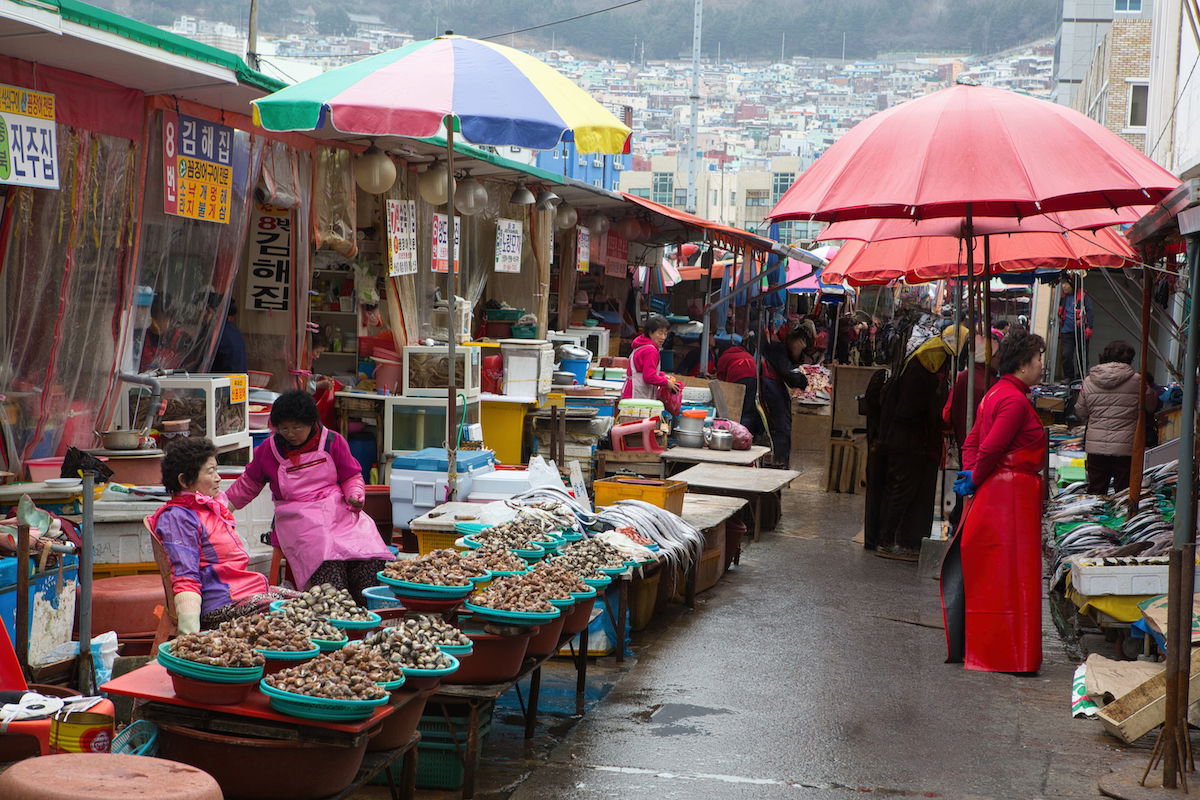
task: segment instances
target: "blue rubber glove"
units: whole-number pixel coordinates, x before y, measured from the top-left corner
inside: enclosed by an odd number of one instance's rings
[[[972,480],[972,472],[965,470],[957,473],[957,478],[953,485],[953,489],[956,494],[960,496],[969,496],[974,494],[978,488]]]

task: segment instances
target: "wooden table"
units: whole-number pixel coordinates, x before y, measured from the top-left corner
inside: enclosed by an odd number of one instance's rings
[[[670,475],[672,466],[684,464],[721,464],[739,466],[757,467],[760,460],[770,452],[770,448],[763,446],[753,446],[746,450],[736,450],[722,451],[705,448],[696,448],[675,446],[668,449],[662,454],[662,460],[668,463],[666,469]]]
[[[749,507],[749,501],[742,497],[703,494],[687,492],[684,496],[682,519],[704,533],[728,522],[733,517]],[[733,558],[733,563],[740,563],[740,540]]]
[[[753,537],[756,541],[760,538],[762,526],[761,502],[764,496],[780,492],[802,473],[790,470],[755,468],[706,463],[694,466],[674,476],[678,480],[687,481],[689,492],[696,490],[706,493],[746,498],[752,505],[754,521]]]
[[[666,477],[664,456],[665,452],[624,451],[598,450],[596,454],[597,465],[596,472],[596,478],[604,478],[611,472],[615,473],[618,469],[626,468],[639,475],[650,475],[660,478]]]
[[[268,698],[257,690],[252,690],[245,701],[237,704],[214,706],[182,699],[175,694],[169,673],[160,664],[152,663],[112,680],[100,687],[106,693],[132,697],[147,702],[139,707],[140,716],[150,721],[239,736],[261,737],[318,743],[344,747],[357,747],[384,718],[421,696],[421,691],[393,692],[393,703],[381,706],[367,719],[357,721],[329,722],[304,719],[276,712],[270,706]],[[366,754],[354,782],[335,797],[348,797],[356,789],[403,757],[405,762],[401,787],[394,786],[389,769],[389,786],[394,800],[407,800],[415,796],[415,749],[420,736],[414,736],[402,748]]]
[[[82,488],[80,484],[73,487],[62,487],[50,486],[41,481],[9,484],[0,486],[0,505],[16,504],[23,495],[28,494],[33,501],[58,502],[65,502],[81,496]]]

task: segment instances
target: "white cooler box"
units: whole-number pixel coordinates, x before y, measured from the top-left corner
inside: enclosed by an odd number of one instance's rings
[[[408,529],[411,521],[448,500],[448,452],[442,448],[428,448],[420,451],[399,455],[393,460],[389,477],[390,495],[393,512],[393,526]],[[477,477],[494,471],[494,453],[484,450],[459,451],[457,455],[457,468],[458,496],[465,499],[472,490],[473,482]]]
[[[489,472],[472,475],[472,489],[466,497],[467,501],[473,503],[488,503],[501,500],[505,500],[529,490],[531,485],[527,470],[494,470]]]

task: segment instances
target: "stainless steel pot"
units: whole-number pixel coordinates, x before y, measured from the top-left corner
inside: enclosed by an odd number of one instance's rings
[[[704,435],[702,431],[679,430],[677,427],[674,433],[676,441],[679,446],[693,448],[702,448],[705,443]]]
[[[101,440],[103,448],[109,450],[136,450],[140,447],[144,432],[139,430],[113,430],[101,433],[97,431],[93,431]]]
[[[576,378],[574,372],[556,370],[552,374],[552,386],[570,386],[574,385]]]
[[[703,434],[704,421],[704,417],[693,417],[681,415],[674,424],[675,433],[686,432],[697,434]]]
[[[705,442],[710,449],[718,451],[728,451],[732,450],[733,442],[733,435],[729,430],[711,429],[706,429],[704,435]]]

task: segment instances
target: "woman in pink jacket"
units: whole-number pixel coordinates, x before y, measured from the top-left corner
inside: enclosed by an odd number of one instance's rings
[[[681,383],[663,372],[660,367],[660,351],[668,333],[669,325],[666,319],[658,315],[650,315],[644,324],[642,334],[634,339],[627,369],[627,378],[622,394],[623,399],[649,399],[662,401],[667,412],[678,416],[681,406]]]
[[[244,507],[269,483],[275,503],[273,536],[287,561],[298,589],[328,583],[348,590],[361,605],[363,588],[377,584],[376,574],[391,556],[371,518],[361,513],[366,496],[359,463],[352,456],[345,438],[319,424],[317,405],[306,392],[295,390],[282,394],[271,407],[270,423],[277,432],[255,450],[250,464],[226,494],[231,508]]]

